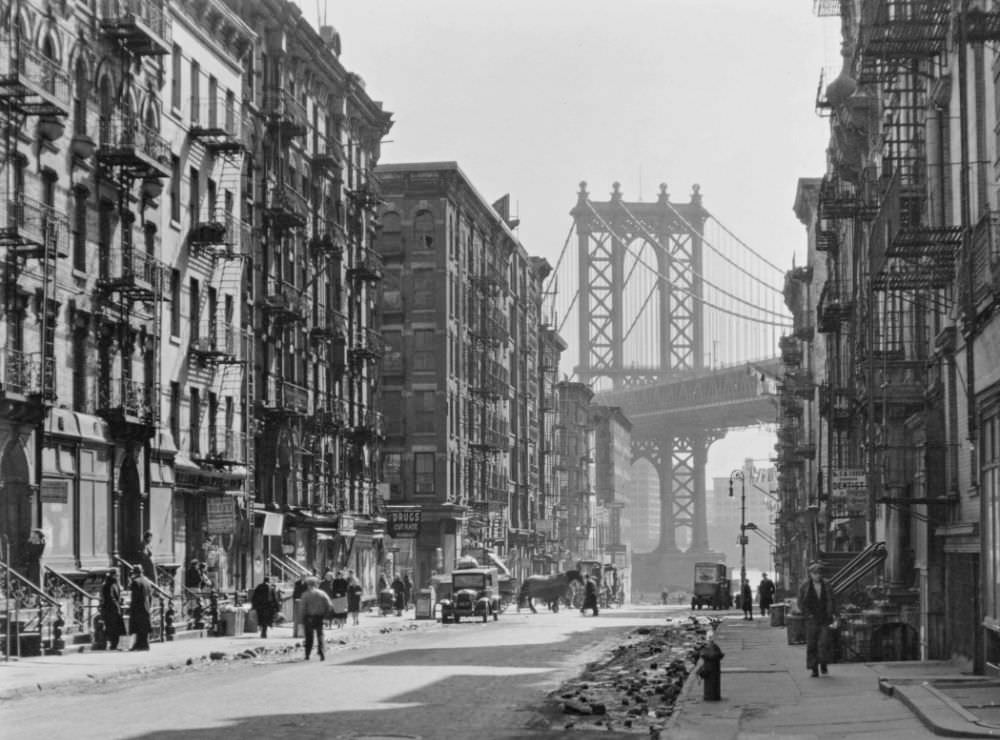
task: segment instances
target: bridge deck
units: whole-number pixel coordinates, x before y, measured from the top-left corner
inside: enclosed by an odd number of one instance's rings
[[[633,438],[645,438],[659,434],[665,429],[690,431],[743,428],[774,422],[777,410],[774,383],[780,364],[779,358],[719,369],[702,371],[665,379],[659,382],[597,393],[595,403],[620,407],[633,424]]]

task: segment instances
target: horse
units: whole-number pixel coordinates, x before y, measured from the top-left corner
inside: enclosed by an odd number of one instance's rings
[[[558,602],[565,594],[571,582],[576,581],[583,585],[584,581],[580,572],[576,570],[570,570],[563,573],[548,576],[538,575],[530,576],[524,580],[518,598],[518,612],[525,600],[533,613],[538,613],[533,604],[533,599],[538,598],[549,604],[557,604],[554,610],[558,610]]]

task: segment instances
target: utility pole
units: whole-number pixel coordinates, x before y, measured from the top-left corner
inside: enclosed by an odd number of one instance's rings
[[[745,472],[741,469],[732,471],[729,481],[729,496],[733,498],[733,488],[734,480],[738,479],[741,483],[741,512],[739,542],[740,548],[740,568],[741,588],[746,579],[746,547],[747,543],[746,528],[746,495]]]

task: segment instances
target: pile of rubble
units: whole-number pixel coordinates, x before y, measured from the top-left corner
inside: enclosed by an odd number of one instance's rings
[[[675,703],[707,640],[707,635],[716,625],[704,617],[689,617],[684,619],[669,620],[664,627],[640,627],[629,633],[624,642],[617,646],[603,660],[590,664],[580,676],[567,682],[550,696],[566,716],[565,728],[628,731],[650,735],[657,734],[673,713]]]

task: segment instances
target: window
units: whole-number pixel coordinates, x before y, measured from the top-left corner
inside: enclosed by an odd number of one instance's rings
[[[384,415],[386,433],[392,435],[398,435],[403,433],[402,412],[402,395],[400,391],[383,391],[382,402],[382,408]]]
[[[415,495],[433,495],[435,492],[435,453],[431,452],[419,452],[414,454]]]
[[[190,437],[189,448],[191,453],[200,453],[200,418],[201,414],[200,401],[200,389],[193,387],[190,390],[190,414],[189,423]]]
[[[190,120],[192,124],[198,123],[200,114],[200,66],[198,62],[192,60],[190,70],[190,103],[191,107],[190,116]]]
[[[170,185],[170,216],[172,221],[179,222],[181,213],[181,176],[180,159],[177,155],[172,155],[172,171]]]
[[[414,400],[414,420],[413,431],[417,433],[430,433],[435,432],[436,391],[430,390],[425,390],[423,391],[415,391],[413,396]]]
[[[172,49],[171,105],[174,109],[180,110],[182,102],[182,84],[181,80],[182,74],[182,55],[180,46],[175,44]]]
[[[72,342],[73,392],[73,409],[82,412],[87,412],[87,386],[90,373],[87,360],[87,331],[76,330],[73,334]]]
[[[435,279],[433,274],[416,274],[413,280],[413,305],[414,309],[433,309],[435,306],[436,295],[435,290]]]
[[[218,105],[219,101],[218,90],[218,80],[213,76],[209,76],[208,81],[208,124],[210,128],[216,128],[220,123]]]
[[[429,211],[425,210],[418,212],[414,220],[414,235],[416,248],[421,249],[429,249],[434,247],[434,238],[435,226],[433,214]]]
[[[434,371],[436,367],[435,342],[435,331],[432,329],[419,329],[414,331],[414,350],[413,367],[414,371]]]
[[[76,64],[74,86],[74,133],[80,135],[87,135],[87,101],[90,91],[90,83],[88,77],[86,65],[81,58]]]
[[[198,221],[199,213],[200,189],[200,174],[198,168],[190,167],[188,205],[190,224],[193,225]]]
[[[87,192],[83,190],[76,190],[74,197],[74,218],[73,241],[73,268],[82,271],[87,271],[86,257],[87,217]]]
[[[180,435],[180,386],[178,382],[170,382],[169,415],[168,419],[169,428],[175,444],[179,443]]]
[[[200,337],[200,288],[199,281],[195,278],[191,278],[189,289],[189,308],[190,330],[190,341],[193,345]]]
[[[181,271],[175,268],[171,270],[170,281],[170,335],[177,338],[180,334],[181,314]]]

